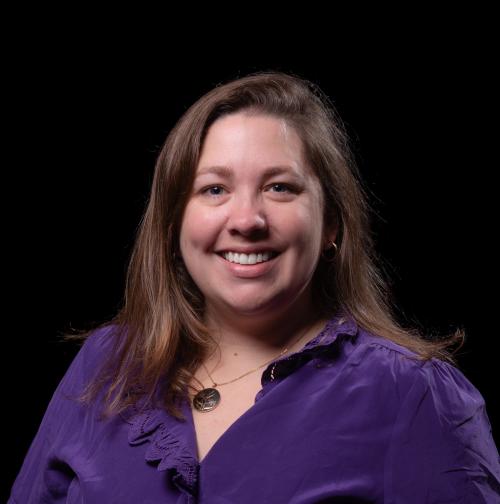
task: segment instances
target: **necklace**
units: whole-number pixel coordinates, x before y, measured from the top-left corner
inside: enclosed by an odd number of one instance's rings
[[[216,388],[216,387],[235,382],[236,381],[250,374],[267,365],[277,358],[278,358],[285,354],[294,344],[299,342],[304,337],[307,332],[307,329],[304,334],[301,335],[299,339],[283,350],[275,357],[256,368],[247,372],[236,378],[227,382],[221,383],[216,383],[211,376],[204,364],[202,364],[209,377],[213,382],[211,387],[204,388],[196,393],[192,402],[195,409],[201,412],[207,412],[216,408],[221,400],[221,394]]]

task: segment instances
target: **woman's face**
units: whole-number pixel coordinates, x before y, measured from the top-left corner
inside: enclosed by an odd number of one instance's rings
[[[180,234],[180,249],[186,268],[204,296],[207,308],[214,314],[223,313],[242,316],[269,315],[309,303],[311,282],[320,254],[326,243],[322,238],[323,228],[323,195],[320,182],[304,162],[301,139],[284,121],[270,116],[249,116],[242,113],[235,113],[219,119],[208,129],[196,171],[194,185],[183,216]],[[245,252],[255,255],[237,257],[242,262],[265,260],[259,254],[267,251],[279,254],[266,261],[254,264],[237,264],[233,255],[224,257],[224,252]]]

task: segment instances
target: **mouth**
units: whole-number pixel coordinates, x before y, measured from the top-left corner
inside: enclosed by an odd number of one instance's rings
[[[272,250],[267,250],[265,251],[256,252],[248,253],[233,253],[229,251],[224,251],[216,252],[216,254],[223,258],[227,262],[243,266],[250,266],[258,264],[265,263],[272,260],[282,253]]]
[[[252,262],[246,264],[238,262],[231,261],[231,256],[224,252],[215,254],[220,257],[221,265],[225,271],[229,273],[232,277],[249,280],[264,279],[276,271],[276,268],[279,263],[277,258],[282,254],[274,251],[266,260],[257,261],[258,257],[249,258]],[[237,261],[241,260],[238,256]],[[247,260],[244,256],[243,261]]]

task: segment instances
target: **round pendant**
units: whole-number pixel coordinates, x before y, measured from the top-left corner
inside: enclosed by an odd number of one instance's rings
[[[213,410],[219,403],[221,398],[220,393],[214,388],[207,388],[202,390],[195,395],[193,399],[193,406],[199,411],[204,412]]]

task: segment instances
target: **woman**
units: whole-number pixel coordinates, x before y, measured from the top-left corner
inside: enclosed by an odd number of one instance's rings
[[[11,502],[126,503],[166,502],[282,503],[355,502],[386,503],[499,502],[500,462],[482,396],[455,366],[449,346],[463,340],[462,330],[438,344],[397,323],[388,288],[376,262],[369,230],[369,206],[340,121],[327,97],[314,84],[295,76],[278,72],[260,72],[220,85],[203,96],[182,117],[167,137],[157,162],[150,200],[140,227],[128,270],[124,307],[112,321],[78,337],[86,340],[56,391],[12,489]]]

